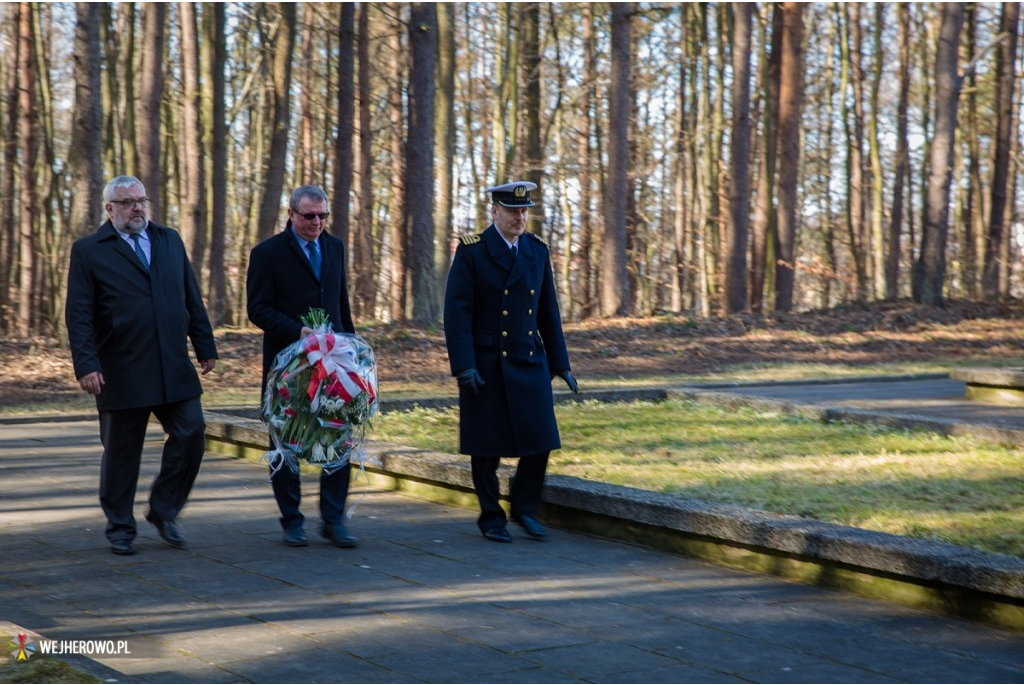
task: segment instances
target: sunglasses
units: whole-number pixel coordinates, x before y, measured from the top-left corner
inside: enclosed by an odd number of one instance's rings
[[[318,218],[322,221],[325,221],[330,216],[330,212],[318,213],[300,213],[294,210],[293,211],[295,214],[304,218],[305,220],[310,221],[315,220],[313,219]]]

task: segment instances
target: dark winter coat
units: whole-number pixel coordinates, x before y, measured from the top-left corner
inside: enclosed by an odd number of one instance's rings
[[[197,397],[203,390],[187,345],[190,339],[198,361],[217,359],[212,328],[190,263],[178,231],[149,221],[147,229],[151,244],[150,273],[146,271],[128,243],[120,236],[108,220],[93,234],[75,242],[71,251],[65,316],[76,379],[100,370],[106,382],[96,400],[99,411],[158,406]]]
[[[345,249],[342,241],[326,233],[320,233],[319,244],[322,255],[321,277],[318,282],[309,260],[289,223],[284,231],[265,240],[251,250],[247,276],[247,310],[250,321],[264,331],[263,342],[263,374],[264,382],[277,354],[300,338],[303,325],[300,319],[312,308],[324,309],[336,332],[355,333],[347,289]]]
[[[514,256],[493,224],[480,235],[464,237],[458,245],[448,277],[445,296],[444,327],[452,375],[469,368],[476,368],[485,382],[478,397],[460,389],[460,451],[465,454],[504,457],[532,455],[561,447],[554,411],[551,378],[554,373],[570,370],[547,245],[533,234],[523,233],[518,242],[518,256]]]

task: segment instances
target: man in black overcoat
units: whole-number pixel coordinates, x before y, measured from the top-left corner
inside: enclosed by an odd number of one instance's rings
[[[577,383],[571,375],[547,244],[526,229],[535,183],[520,181],[486,189],[492,195],[492,224],[481,234],[461,237],[448,277],[444,305],[444,327],[451,371],[458,380],[460,395],[460,453],[471,455],[472,476],[481,511],[477,524],[486,539],[498,542],[511,542],[505,512],[500,504],[497,472],[501,457],[520,458],[510,492],[511,517],[533,539],[545,539],[548,533],[536,518],[550,451],[561,446],[553,405],[551,379],[561,375],[573,392],[578,392]]]
[[[263,367],[262,386],[265,393],[268,374],[277,355],[291,344],[312,333],[300,320],[311,308],[325,311],[335,331],[354,333],[347,286],[344,242],[325,232],[329,215],[327,195],[318,186],[301,186],[293,191],[287,212],[289,218],[283,231],[261,242],[251,251],[247,276],[247,308],[249,320],[263,331]],[[357,544],[357,539],[349,534],[344,523],[344,511],[351,473],[351,464],[320,477],[321,536],[339,547],[352,547]],[[271,471],[271,483],[280,511],[285,544],[298,547],[309,544],[304,529],[304,517],[300,510],[301,486],[299,475],[286,467]]]
[[[167,434],[158,475],[151,486],[147,518],[166,542],[178,548],[185,544],[176,520],[187,500],[205,452],[205,426],[200,399],[203,389],[187,349],[190,340],[204,376],[214,368],[217,355],[212,328],[190,263],[178,231],[150,221],[145,187],[135,176],[117,176],[102,191],[108,220],[93,234],[75,242],[71,251],[65,316],[76,378],[83,389],[96,397],[103,448],[99,495],[107,520],[106,532],[113,554],[133,554],[137,530],[133,510],[145,435],[151,414],[156,416]]]

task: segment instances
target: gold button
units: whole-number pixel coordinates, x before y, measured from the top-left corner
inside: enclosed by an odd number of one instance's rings
[[[535,294],[535,290],[533,289],[530,290],[530,295],[534,295]],[[506,293],[507,295],[507,290]]]
[[[501,337],[506,337],[508,336],[508,332],[506,331],[502,331],[501,335],[503,336]]]
[[[528,315],[532,315],[533,313],[533,312],[532,308],[528,310]]]
[[[507,310],[503,310],[502,313],[503,316],[508,316],[508,312]]]
[[[502,351],[502,357],[507,357],[507,351]]]
[[[509,292],[507,289],[505,289],[503,294],[506,296],[510,293]],[[532,295],[532,292],[531,293]]]

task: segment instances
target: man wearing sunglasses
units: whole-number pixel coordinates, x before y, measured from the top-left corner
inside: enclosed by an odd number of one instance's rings
[[[137,530],[133,511],[143,447],[151,414],[156,416],[168,437],[164,444],[160,470],[150,489],[148,518],[164,541],[177,548],[186,546],[177,522],[198,473],[205,450],[205,427],[200,398],[203,389],[188,352],[189,339],[204,376],[214,368],[217,355],[213,330],[179,232],[151,221],[145,186],[134,176],[117,176],[103,189],[104,208],[109,219],[93,234],[75,242],[71,251],[65,316],[76,378],[83,390],[95,396],[103,448],[99,493],[101,506],[107,518],[106,534],[113,554],[134,555]]]
[[[324,232],[330,215],[326,193],[320,187],[307,185],[295,189],[290,198],[287,223],[283,231],[261,242],[251,251],[247,275],[247,310],[250,321],[264,331],[262,386],[265,393],[268,374],[278,353],[311,332],[299,319],[311,309],[324,309],[335,331],[354,333],[347,287],[345,251],[343,241]],[[358,542],[346,529],[343,517],[351,470],[349,465],[328,475],[321,475],[320,490],[321,536],[339,547],[354,547]],[[300,510],[301,490],[299,475],[286,468],[279,468],[271,477],[273,491],[280,510],[285,545],[297,547],[309,544],[304,529],[304,517]]]

